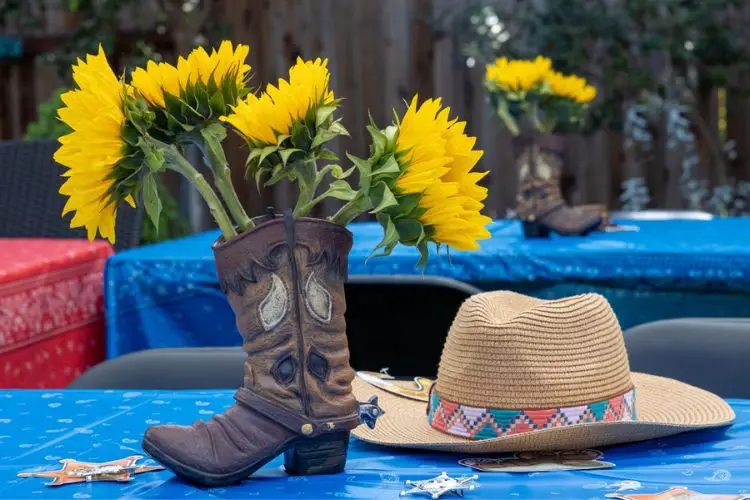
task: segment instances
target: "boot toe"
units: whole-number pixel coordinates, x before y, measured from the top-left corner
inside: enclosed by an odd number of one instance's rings
[[[193,427],[173,425],[162,425],[149,428],[144,435],[144,449],[158,461],[172,468],[175,462],[180,465],[210,473],[213,460],[213,450],[210,444],[210,440],[200,439],[195,433],[200,431]]]

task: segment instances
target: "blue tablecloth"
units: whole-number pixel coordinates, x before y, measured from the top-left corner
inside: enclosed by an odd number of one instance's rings
[[[455,252],[430,259],[426,274],[451,277],[476,284],[485,289],[511,289],[544,298],[552,298],[592,291],[602,293],[610,300],[624,328],[652,320],[688,316],[733,317],[750,315],[750,218],[728,218],[709,221],[618,221],[639,226],[639,232],[594,233],[586,237],[558,237],[530,240],[523,238],[518,221],[497,221],[490,225],[492,236],[477,252]],[[187,238],[119,253],[108,261],[105,290],[108,325],[108,356],[113,357],[148,347],[237,345],[238,341],[232,314],[218,286],[211,244],[218,237],[218,232],[208,232]],[[390,257],[367,260],[372,248],[381,240],[383,230],[375,223],[351,224],[355,242],[350,258],[350,275],[420,274],[415,267],[418,257],[415,249],[398,246]]]
[[[44,486],[45,479],[15,477],[18,472],[58,469],[58,460],[68,458],[91,462],[109,461],[143,453],[139,446],[145,429],[156,423],[188,424],[199,418],[205,419],[232,404],[232,391],[195,392],[117,391],[9,391],[0,393],[0,498],[247,498],[397,498],[406,480],[426,479],[444,471],[453,476],[469,475],[472,471],[458,465],[456,461],[466,456],[447,454],[408,452],[378,447],[353,440],[345,473],[331,476],[287,477],[280,457],[269,463],[251,479],[238,486],[199,490],[177,479],[168,471],[140,474],[130,483],[89,483],[52,488]],[[730,401],[737,414],[737,422],[731,428],[696,432],[659,440],[605,449],[605,459],[616,464],[616,468],[596,471],[522,474],[480,473],[480,488],[467,494],[465,498],[572,499],[605,500],[606,494],[625,489],[630,493],[654,493],[677,485],[707,494],[750,492],[750,401]]]

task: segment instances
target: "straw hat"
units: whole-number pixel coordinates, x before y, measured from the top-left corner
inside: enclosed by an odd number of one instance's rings
[[[616,317],[606,299],[596,294],[585,294],[557,300],[543,300],[505,291],[476,294],[463,303],[450,329],[439,365],[437,380],[429,392],[410,388],[408,382],[381,381],[373,385],[373,376],[360,373],[353,382],[354,395],[361,401],[377,394],[379,405],[384,411],[373,430],[361,425],[352,433],[365,442],[390,446],[457,452],[483,453],[517,451],[581,449],[656,438],[693,430],[730,424],[736,418],[733,411],[719,396],[674,380],[630,371],[622,333]]]

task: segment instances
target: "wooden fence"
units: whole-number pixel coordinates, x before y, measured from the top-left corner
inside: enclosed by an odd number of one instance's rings
[[[514,202],[517,175],[512,166],[510,139],[487,103],[482,85],[483,67],[467,67],[458,38],[453,33],[436,30],[430,21],[437,12],[451,5],[453,0],[214,0],[210,14],[227,27],[232,39],[249,44],[254,86],[259,86],[283,76],[296,58],[327,57],[335,95],[345,98],[342,108],[344,123],[352,134],[351,139],[341,140],[333,146],[340,155],[346,150],[359,155],[367,154],[367,137],[364,127],[370,114],[378,124],[385,125],[391,120],[393,108],[403,109],[403,101],[418,93],[421,97],[440,96],[467,125],[485,153],[481,165],[492,172],[487,180],[490,191],[487,214],[502,217]],[[680,169],[667,148],[661,148],[648,163],[637,168],[628,167],[624,157],[622,133],[601,130],[589,137],[570,137],[567,142],[565,174],[572,186],[569,193],[573,202],[600,202],[616,209],[623,179],[633,176],[646,177],[655,206],[679,207],[681,202],[675,192]],[[47,97],[56,84],[50,70],[34,62],[35,57],[62,37],[74,19],[58,15],[49,25],[28,37],[24,56],[20,59],[0,62],[0,138],[20,137],[26,124],[35,117],[37,103]],[[750,180],[750,116],[745,98],[729,95],[727,103],[727,134],[736,140],[738,156],[736,175]],[[259,196],[254,186],[242,183],[241,196],[254,214],[271,204],[281,207],[291,205],[293,195],[288,186],[279,186]],[[717,121],[716,92],[706,93],[701,109],[714,134]],[[122,28],[132,40],[134,28],[145,29],[141,21],[148,18],[141,9],[133,8],[132,15]],[[228,153],[234,164],[242,166],[243,154],[238,140],[228,142]],[[236,170],[237,181],[242,180],[242,171]],[[705,175],[713,180],[714,173],[706,170]],[[127,49],[128,39],[123,39],[123,50]]]

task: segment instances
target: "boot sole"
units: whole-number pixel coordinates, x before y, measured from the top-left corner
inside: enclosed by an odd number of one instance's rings
[[[282,444],[276,448],[265,458],[238,471],[226,474],[214,474],[200,471],[175,459],[162,451],[145,437],[142,443],[142,449],[151,457],[174,472],[179,477],[191,483],[203,486],[224,486],[238,483],[246,479],[268,463],[283,453],[285,454],[285,466],[289,475],[313,475],[334,474],[343,472],[345,464],[349,433],[345,432],[344,437],[328,436],[322,436],[312,439],[304,437],[295,438]]]

